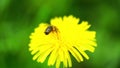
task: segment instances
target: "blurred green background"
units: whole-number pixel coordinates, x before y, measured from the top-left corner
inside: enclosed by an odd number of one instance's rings
[[[71,68],[120,68],[120,0],[0,0],[0,68],[55,68],[54,66],[48,67],[46,62],[42,64],[32,60],[32,56],[28,50],[29,38],[30,33],[34,31],[34,28],[36,28],[40,22],[48,22],[49,24],[50,19],[55,17],[58,16],[71,15],[71,14],[75,16],[75,17],[79,17],[81,20],[82,21],[84,20],[89,22],[92,26],[89,30],[93,30],[97,31],[97,40],[98,46],[95,51],[94,53],[86,52],[89,54],[90,58],[91,59],[87,60],[85,58],[85,62],[79,63],[74,59],[72,59],[73,65],[73,67]]]

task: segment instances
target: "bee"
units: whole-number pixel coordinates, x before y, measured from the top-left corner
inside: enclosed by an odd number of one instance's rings
[[[45,31],[45,33],[44,31],[45,35],[47,35],[51,32],[56,32],[57,28],[54,26],[48,26]]]

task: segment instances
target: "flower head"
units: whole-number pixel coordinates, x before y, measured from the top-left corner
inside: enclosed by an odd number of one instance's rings
[[[90,26],[87,21],[81,21],[83,22],[79,24],[79,18],[76,18],[71,15],[69,16],[64,16],[63,18],[59,17],[57,17],[51,20],[50,23],[50,24],[41,23],[30,36],[31,41],[30,39],[29,50],[30,50],[32,55],[34,55],[33,60],[37,60],[39,62],[43,63],[46,59],[48,56],[48,66],[56,64],[56,68],[58,68],[60,67],[60,63],[63,62],[64,67],[72,67],[72,63],[70,55],[71,55],[79,62],[83,61],[83,57],[86,57],[84,58],[89,59],[88,55],[84,52],[87,51],[94,52],[95,46],[97,46],[95,36],[96,32],[94,31],[88,31],[88,29]]]

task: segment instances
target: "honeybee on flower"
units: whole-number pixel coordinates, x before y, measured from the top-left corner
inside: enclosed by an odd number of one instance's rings
[[[78,18],[76,18],[71,15],[70,16],[58,17],[55,18],[50,21],[50,24],[42,23],[40,23],[40,24],[30,36],[29,50],[30,50],[32,55],[34,55],[33,60],[37,60],[39,62],[43,63],[46,59],[48,56],[48,66],[54,65],[55,63],[56,67],[57,68],[59,68],[62,61],[64,67],[72,67],[72,63],[71,56],[72,56],[79,62],[83,61],[83,57],[86,57],[84,58],[89,59],[88,55],[84,52],[87,51],[94,52],[95,48],[97,45],[95,37],[96,36],[96,32],[94,31],[89,31],[88,29],[90,26],[87,21],[82,21],[82,23],[78,24],[80,19]]]

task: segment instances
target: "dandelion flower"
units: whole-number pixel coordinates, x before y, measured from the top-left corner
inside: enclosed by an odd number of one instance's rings
[[[80,19],[78,18],[76,18],[71,15],[70,16],[58,17],[55,18],[50,21],[50,23],[51,24],[41,23],[39,25],[35,30],[30,36],[30,40],[29,49],[30,50],[32,55],[34,55],[33,58],[33,60],[37,60],[39,62],[43,63],[46,59],[48,56],[48,66],[54,65],[57,67],[55,68],[59,68],[62,61],[64,67],[72,67],[72,63],[71,56],[72,56],[79,62],[83,61],[83,57],[86,57],[84,58],[89,59],[88,55],[84,52],[87,51],[94,52],[96,45],[97,47],[95,36],[96,32],[94,31],[89,31],[88,29],[90,26],[87,21],[83,21],[79,24]]]

